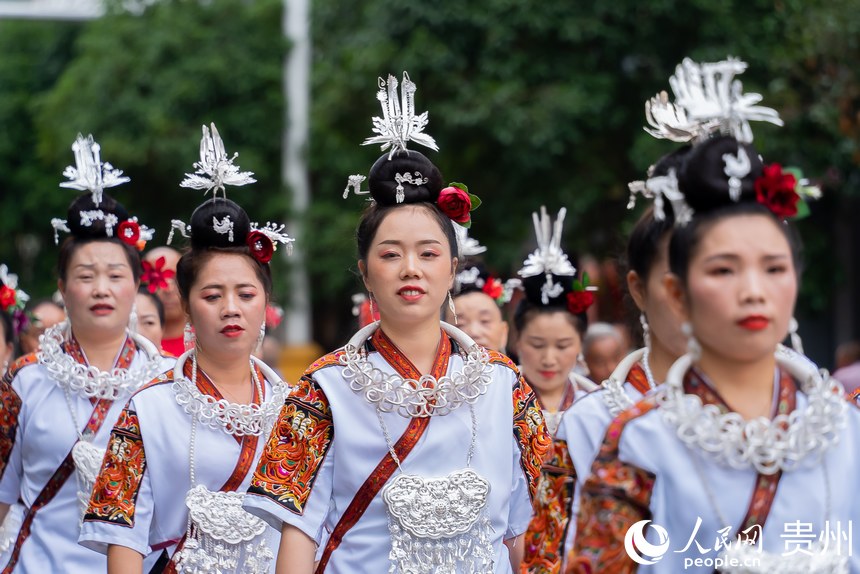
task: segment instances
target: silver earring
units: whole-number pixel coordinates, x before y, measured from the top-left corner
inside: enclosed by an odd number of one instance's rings
[[[640,313],[640,322],[643,332],[643,339],[645,347],[649,348],[651,347],[650,328],[647,319],[644,313]]]
[[[448,305],[451,312],[454,318],[454,325],[458,324],[458,320],[455,306],[452,295],[450,289],[448,292]]]
[[[796,319],[792,317],[789,324],[789,331],[791,343],[792,348],[798,353],[802,355],[804,354],[802,342],[801,338],[798,332],[799,325]]]
[[[694,335],[691,323],[686,320],[681,326],[682,333],[687,336],[687,353],[691,355],[697,360],[701,355],[701,347]]]
[[[374,305],[375,299],[372,292],[369,290],[368,295],[370,311],[370,318],[371,322],[375,322],[378,315]]]
[[[259,333],[257,340],[257,344],[256,348],[260,348],[262,344],[266,334],[266,326],[264,321],[261,325]]]
[[[138,317],[136,305],[135,301],[132,306],[131,311],[129,316],[128,329],[131,334],[137,334],[138,330]]]
[[[187,351],[188,350],[195,346],[195,334],[192,326],[190,322],[186,322],[183,332],[184,349]]]

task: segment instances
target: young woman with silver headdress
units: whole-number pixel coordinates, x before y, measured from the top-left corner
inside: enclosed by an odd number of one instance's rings
[[[577,399],[598,387],[593,382],[575,371],[582,347],[582,340],[587,327],[586,312],[595,299],[585,274],[579,279],[575,278],[576,271],[561,246],[563,225],[566,210],[562,207],[554,223],[543,206],[539,215],[534,212],[533,219],[538,247],[525,261],[519,273],[525,294],[515,310],[516,346],[523,375],[536,393],[550,432],[554,438],[552,447],[542,466],[542,471],[534,506],[535,512],[526,535],[524,567],[529,572],[555,572],[565,549],[565,535],[570,518],[569,511],[574,488],[573,469],[566,444],[557,434],[561,418]]]
[[[690,339],[689,351],[670,367],[664,385],[612,421],[581,494],[572,572],[651,572],[837,573],[860,572],[860,555],[853,551],[852,520],[860,515],[860,506],[851,482],[837,478],[860,472],[860,413],[846,401],[839,384],[801,355],[779,344],[791,331],[800,270],[796,238],[785,220],[796,215],[805,195],[815,195],[800,179],[777,164],[764,165],[753,145],[749,119],[781,123],[775,111],[755,105],[762,99],[756,94],[744,94],[736,77],[747,65],[737,60],[701,65],[685,59],[671,79],[677,102],[670,104],[664,93],[650,102],[649,116],[657,134],[693,144],[680,166],[643,189],[671,203],[677,224],[669,244],[670,276],[665,279],[671,303],[682,316]]]
[[[7,516],[0,569],[5,574],[16,572],[50,572],[89,573],[105,569],[105,557],[77,545],[81,519],[112,427],[131,393],[168,367],[155,347],[147,340],[128,330],[140,274],[139,243],[151,238],[151,232],[103,190],[129,180],[122,173],[100,159],[100,148],[93,138],[79,136],[72,147],[77,163],[63,173],[71,180],[60,185],[85,192],[70,205],[67,220],[53,219],[54,229],[72,233],[60,246],[58,286],[66,305],[68,320],[48,329],[41,338],[41,351],[22,357],[13,364],[0,387],[0,518]]]
[[[108,556],[108,573],[141,573],[145,556],[153,554],[159,559],[153,571],[193,574],[214,573],[257,574],[274,570],[273,549],[278,534],[259,519],[240,508],[252,471],[289,389],[267,365],[251,355],[264,334],[265,311],[272,287],[269,263],[277,242],[290,245],[292,241],[278,225],[257,226],[240,206],[226,197],[224,186],[252,184],[251,172],[241,172],[228,155],[214,124],[211,130],[204,126],[197,172],[187,177],[182,186],[214,192],[213,197],[194,210],[189,226],[175,219],[173,225],[190,238],[190,249],[179,259],[176,278],[188,324],[186,330],[192,348],[170,363],[172,368],[134,394],[116,424],[90,500],[79,542]]]
[[[467,223],[478,200],[460,185],[443,188],[441,172],[423,155],[405,148],[409,140],[437,149],[434,140],[422,132],[427,114],[414,115],[414,85],[404,73],[401,105],[394,76],[379,82],[384,118],[374,118],[376,136],[365,141],[391,147],[369,170],[369,192],[374,200],[363,214],[357,232],[360,272],[381,318],[357,332],[345,347],[314,362],[287,400],[246,497],[245,507],[283,531],[277,572],[398,573],[509,573],[518,567],[521,539],[531,514],[530,502],[542,457],[549,441],[534,395],[508,358],[478,345],[462,331],[439,320],[440,308],[449,297],[457,262],[457,242],[450,222]],[[359,193],[363,176],[352,176],[349,184]],[[327,540],[317,555],[315,545]]]

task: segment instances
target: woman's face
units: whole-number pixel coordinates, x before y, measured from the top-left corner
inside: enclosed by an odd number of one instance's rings
[[[105,241],[92,241],[77,248],[69,261],[65,279],[61,279],[58,284],[66,305],[66,313],[76,337],[83,340],[116,337],[127,329],[131,309],[135,299],[137,286],[124,248],[116,243]]]
[[[517,346],[522,371],[529,383],[539,393],[556,391],[568,383],[569,374],[576,364],[581,348],[581,337],[573,325],[567,313],[562,311],[547,313],[537,313],[530,318],[519,335]]]
[[[264,320],[267,299],[264,287],[258,278],[252,261],[246,254],[218,253],[210,256],[203,265],[190,288],[187,310],[195,332],[197,349],[202,354],[221,358],[225,357],[248,358],[255,347]]]
[[[390,211],[379,226],[373,239],[365,261],[359,262],[365,285],[374,298],[383,324],[399,324],[404,326],[429,321],[438,321],[440,309],[453,283],[456,260],[452,259],[450,245],[438,222],[423,208],[410,205]]]
[[[503,351],[507,341],[508,327],[496,302],[489,296],[483,292],[471,291],[458,296],[454,300],[457,320],[455,324],[480,345],[492,350]],[[446,321],[453,323],[455,315],[446,307]]]
[[[647,281],[643,282],[633,270],[628,275],[628,286],[636,304],[646,316],[651,334],[652,345],[660,345],[672,355],[678,357],[686,352],[686,344],[687,338],[681,330],[682,318],[670,301],[670,296],[665,283],[665,279],[670,273],[668,259],[668,246],[671,235],[667,234],[658,242],[656,255],[649,271]]]
[[[138,331],[141,335],[153,342],[156,347],[160,349],[163,336],[163,326],[160,320],[157,307],[150,296],[141,293],[137,293],[136,298],[137,324]]]
[[[683,309],[704,352],[722,360],[750,362],[772,354],[777,344],[786,337],[796,301],[798,282],[789,244],[785,236],[770,217],[763,215],[740,215],[721,219],[705,230],[689,264],[686,294]]]

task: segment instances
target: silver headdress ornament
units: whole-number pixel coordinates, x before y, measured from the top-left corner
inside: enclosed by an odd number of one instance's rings
[[[293,251],[293,244],[295,240],[286,233],[284,231],[286,225],[269,222],[266,222],[265,226],[261,226],[256,222],[251,222],[251,231],[258,231],[270,239],[275,247],[279,243],[280,243],[286,246],[287,254],[291,255]]]
[[[122,170],[116,169],[108,162],[102,163],[100,157],[100,145],[94,141],[93,136],[89,134],[86,138],[79,133],[72,147],[75,157],[75,166],[67,166],[62,174],[71,181],[59,183],[61,187],[91,192],[94,205],[99,205],[102,200],[104,189],[116,186],[131,180],[123,175]]]
[[[381,104],[383,117],[373,117],[373,131],[376,135],[366,139],[361,145],[381,144],[382,152],[390,148],[389,160],[399,151],[407,150],[407,142],[412,141],[438,152],[438,147],[434,139],[423,131],[428,123],[428,112],[415,116],[414,94],[417,90],[415,83],[410,80],[408,73],[404,71],[399,101],[397,95],[398,82],[393,75],[389,75],[387,82],[380,77],[378,81],[379,89],[377,97]]]
[[[775,109],[757,105],[763,99],[759,93],[743,94],[741,81],[734,77],[744,72],[749,65],[735,58],[713,63],[697,63],[686,57],[677,67],[669,82],[675,97],[675,103],[670,102],[666,91],[661,92],[645,103],[646,118],[650,127],[644,127],[645,131],[656,138],[682,143],[700,144],[716,133],[734,137],[740,143],[751,144],[754,139],[749,121],[764,121],[780,126],[784,125]],[[678,224],[686,224],[692,216],[692,211],[678,187],[674,169],[670,169],[668,174],[651,177],[646,181],[635,181],[628,184],[631,193],[628,209],[634,208],[637,194],[654,200],[654,215],[657,220],[665,219],[664,198],[671,203]],[[728,154],[724,155],[731,199],[737,202],[741,191],[741,179],[749,173],[750,163],[745,151],[740,147],[737,155]]]
[[[554,281],[553,275],[566,276],[575,276],[576,270],[561,247],[561,243],[563,224],[567,208],[561,207],[554,225],[545,207],[541,206],[540,218],[537,213],[532,213],[538,247],[535,251],[528,256],[518,274],[522,277],[529,277],[546,274],[546,282],[541,289],[542,302],[548,305],[549,299],[559,296],[563,291],[563,285]]]
[[[196,169],[195,174],[186,174],[186,178],[181,182],[179,186],[199,190],[204,190],[204,195],[212,190],[213,196],[217,196],[219,190],[226,198],[225,186],[243,186],[257,181],[253,177],[253,172],[241,172],[239,166],[233,163],[239,153],[234,153],[232,157],[228,157],[222,140],[213,122],[210,129],[203,125],[202,130],[203,135],[200,144],[200,161],[193,164]]]
[[[475,239],[469,236],[467,228],[457,224],[452,221],[452,225],[455,231],[459,254],[463,257],[469,257],[478,255],[486,252],[487,248],[483,246]]]

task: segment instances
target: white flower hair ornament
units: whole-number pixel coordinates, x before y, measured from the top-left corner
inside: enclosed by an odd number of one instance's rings
[[[180,185],[187,188],[204,191],[204,195],[211,191],[213,196],[195,209],[190,225],[178,219],[171,220],[171,229],[166,243],[171,244],[175,232],[191,240],[192,248],[248,246],[252,257],[262,264],[268,264],[279,243],[285,245],[289,256],[292,252],[294,239],[285,232],[285,225],[269,222],[264,225],[250,221],[244,209],[226,196],[226,186],[242,186],[256,182],[252,172],[242,172],[234,161],[238,154],[228,158],[222,138],[213,122],[209,127],[203,125],[200,146],[200,161],[194,163],[195,173],[187,175]]]
[[[104,190],[131,181],[121,170],[115,168],[109,163],[101,161],[101,148],[92,135],[84,136],[79,134],[71,146],[75,159],[75,166],[67,166],[62,174],[70,180],[59,183],[60,187],[88,192],[75,200],[69,210],[67,219],[52,218],[51,223],[54,233],[55,244],[59,244],[59,232],[63,231],[77,236],[94,238],[115,236],[123,242],[142,250],[145,244],[153,238],[154,230],[138,222],[137,217],[130,217],[123,206],[111,198],[107,199]]]

